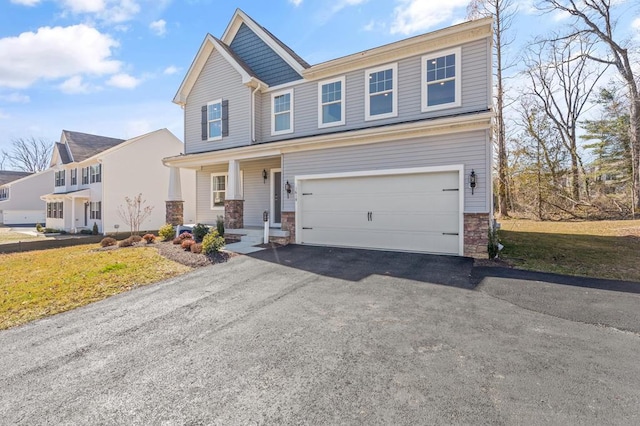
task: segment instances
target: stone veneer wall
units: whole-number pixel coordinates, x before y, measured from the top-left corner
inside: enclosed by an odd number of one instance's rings
[[[464,255],[469,257],[480,258],[484,259],[488,258],[487,246],[488,242],[488,232],[490,224],[489,215],[488,213],[469,213],[464,215]]]
[[[184,221],[183,205],[184,201],[166,201],[166,212],[165,217],[166,223],[173,225],[173,226],[182,225]]]
[[[226,229],[240,229],[244,227],[243,215],[244,209],[244,200],[225,200],[224,209],[224,224]]]
[[[289,232],[289,239],[288,243],[295,244],[296,239],[295,230],[295,212],[281,212],[281,230]]]

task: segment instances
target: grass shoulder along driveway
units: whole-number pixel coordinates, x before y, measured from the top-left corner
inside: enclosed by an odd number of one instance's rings
[[[137,286],[148,284],[188,272],[191,268],[162,257],[154,247],[140,247],[103,251],[97,251],[98,245],[83,245],[64,248],[0,255],[0,329],[4,329],[91,303],[122,292]]]
[[[619,280],[640,282],[640,220],[612,221],[550,222],[512,219],[508,220],[502,219],[499,235],[504,248],[499,257],[516,267],[537,271]]]

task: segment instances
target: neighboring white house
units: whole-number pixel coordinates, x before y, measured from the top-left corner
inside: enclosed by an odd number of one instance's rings
[[[28,224],[33,225],[37,223],[45,224],[45,203],[39,198],[43,195],[51,191],[53,171],[47,170],[38,173],[34,173],[13,171],[0,171],[0,224],[11,225],[23,225]]]
[[[74,233],[86,229],[92,229],[95,222],[101,234],[129,231],[129,227],[118,213],[119,207],[126,208],[125,197],[132,198],[140,194],[146,202],[142,205],[154,207],[150,217],[143,222],[140,230],[156,230],[165,223],[165,202],[167,198],[166,183],[169,178],[170,170],[162,164],[161,158],[171,155],[177,155],[183,151],[183,143],[165,128],[127,140],[118,139],[63,130],[60,141],[54,148],[51,161],[50,187],[54,191],[41,197],[46,203],[46,226]],[[195,173],[182,173],[182,181],[185,188],[183,194],[185,219],[195,221]]]

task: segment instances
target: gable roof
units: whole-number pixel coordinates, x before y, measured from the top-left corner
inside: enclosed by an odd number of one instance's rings
[[[301,74],[303,70],[311,66],[298,55],[289,47],[240,9],[236,9],[235,13],[221,38],[222,41],[228,45],[231,43],[240,27],[243,23],[249,27],[256,35],[272,49],[296,71]]]
[[[240,58],[223,42],[210,34],[207,34],[179,88],[172,102],[180,105],[184,105],[189,94],[194,85],[197,78],[203,69],[209,57],[214,50],[219,52],[224,59],[241,75],[243,84],[253,87],[268,87],[268,85],[260,80],[246,63]]]
[[[119,144],[126,140],[101,136],[78,132],[63,130],[61,139],[67,143],[57,143],[56,147],[61,160],[65,164],[73,162],[81,162]]]
[[[0,185],[4,185],[33,174],[32,172],[14,171],[0,170]]]

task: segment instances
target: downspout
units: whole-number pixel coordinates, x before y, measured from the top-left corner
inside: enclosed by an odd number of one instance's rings
[[[256,111],[255,104],[255,95],[257,91],[261,89],[261,83],[257,81],[257,85],[256,88],[252,91],[251,96],[251,139],[252,143],[256,143],[256,124],[255,109]]]

